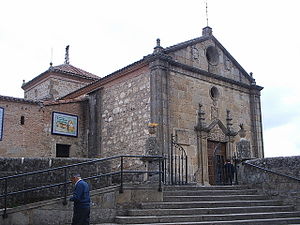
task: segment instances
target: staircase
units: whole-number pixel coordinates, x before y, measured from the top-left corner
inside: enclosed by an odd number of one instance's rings
[[[164,202],[142,203],[140,209],[129,209],[126,215],[118,215],[115,219],[115,224],[130,224],[139,225],[143,224],[154,225],[159,225],[202,224],[238,224],[242,225],[249,224],[256,224],[254,225],[267,224],[277,225],[286,224],[300,224],[300,211],[295,211],[293,205],[283,205],[281,201],[269,199],[265,196],[261,195],[256,189],[251,189],[240,186],[215,186],[207,187],[187,185],[188,186],[168,186],[164,187]]]

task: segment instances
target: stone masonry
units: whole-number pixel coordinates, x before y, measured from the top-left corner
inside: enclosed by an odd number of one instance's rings
[[[86,146],[86,137],[85,132],[86,128],[85,117],[85,112],[82,111],[86,103],[81,101],[72,103],[49,105],[44,105],[38,102],[22,100],[14,98],[5,98],[5,100],[0,98],[0,105],[4,110],[3,138],[0,147],[0,153],[2,156],[13,157],[55,157],[56,153],[56,144],[63,144],[70,145],[70,157],[87,157]],[[78,138],[51,134],[52,111],[73,114],[77,115],[79,119],[79,133]],[[21,124],[21,117],[24,117],[24,124]]]
[[[66,144],[71,146],[70,156],[91,157],[106,157],[124,154],[133,155],[142,155],[146,153],[145,147],[148,136],[147,123],[158,123],[156,136],[159,153],[167,157],[171,155],[171,136],[175,136],[177,141],[186,151],[188,158],[188,181],[204,184],[209,184],[209,178],[214,175],[214,161],[219,153],[215,151],[222,144],[223,150],[220,160],[231,159],[236,155],[236,145],[239,140],[237,136],[240,123],[244,126],[246,132],[245,137],[250,142],[249,155],[256,158],[264,157],[263,145],[260,92],[263,88],[256,84],[252,74],[248,74],[212,34],[211,27],[205,27],[200,37],[165,48],[161,47],[159,38],[153,53],[146,56],[142,59],[100,79],[84,72],[75,75],[69,71],[61,71],[52,78],[52,70],[40,75],[27,84],[27,91],[39,82],[43,89],[43,93],[31,93],[32,98],[36,95],[53,97],[52,101],[42,102],[43,108],[38,102],[32,103],[26,102],[6,101],[0,103],[5,106],[4,135],[9,135],[2,141],[0,149],[4,155],[15,156],[55,156],[55,144]],[[79,116],[79,134],[76,138],[50,134],[52,111],[72,114]],[[22,107],[27,109],[32,108],[34,113],[29,112],[25,117],[32,118],[31,125],[22,131],[15,140],[13,134],[18,130],[13,130],[23,111]],[[69,79],[79,80],[83,77],[91,83],[74,91],[63,92]],[[54,96],[60,96],[68,92],[70,93],[56,100]],[[71,68],[69,64],[59,68]],[[77,87],[68,85],[72,89]],[[16,105],[18,109],[12,110]],[[13,142],[15,146],[8,145]],[[70,75],[67,79],[66,74]]]
[[[146,153],[144,147],[148,134],[147,125],[150,121],[150,92],[149,73],[146,71],[142,71],[141,74],[108,87],[103,89],[102,116],[102,130],[101,135],[102,139],[103,157],[122,154],[133,154],[142,155]]]

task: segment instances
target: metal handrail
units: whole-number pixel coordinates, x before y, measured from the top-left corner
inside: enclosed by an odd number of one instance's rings
[[[149,156],[143,155],[116,155],[118,156],[114,156],[105,158],[94,159],[89,161],[72,164],[69,165],[52,168],[50,169],[40,170],[13,175],[2,177],[0,177],[0,181],[2,180],[19,177],[24,176],[33,175],[41,173],[53,171],[62,169],[67,168],[83,165],[88,164],[90,164],[102,161],[106,161],[114,159],[123,157],[132,158],[142,158],[146,157],[151,158],[163,158],[163,156],[159,155],[153,155]]]
[[[187,154],[185,150],[175,139],[177,136],[171,135],[171,145],[170,164],[170,174],[171,181],[170,179],[171,184],[186,184],[189,182],[187,181],[188,175],[188,159]],[[177,157],[176,150],[178,150],[178,159]],[[184,181],[184,177],[185,175],[185,179]]]
[[[300,179],[296,177],[288,175],[272,170],[261,167],[244,161],[243,164],[246,165],[251,166],[258,169],[271,173],[281,176],[295,180],[299,182],[300,182]]]
[[[162,191],[162,184],[161,175],[163,172],[161,169],[161,161],[165,158],[160,155],[152,155],[148,156],[144,155],[118,155],[114,156],[105,158],[95,159],[89,161],[72,164],[48,169],[40,170],[13,175],[2,177],[0,178],[0,182],[4,180],[4,194],[0,195],[0,199],[4,197],[4,207],[3,218],[7,218],[7,197],[12,196],[18,194],[24,193],[41,190],[48,189],[60,186],[64,186],[64,198],[63,205],[67,204],[67,185],[71,183],[67,178],[67,169],[72,168],[78,166],[90,164],[107,161],[120,158],[121,162],[121,166],[120,171],[111,172],[97,175],[88,177],[82,177],[86,180],[107,176],[120,175],[120,188],[119,192],[122,193],[123,191],[123,175],[133,173],[141,174],[145,173],[152,174],[159,174],[159,186],[158,191]],[[63,170],[64,176],[64,181],[59,183],[30,188],[17,191],[8,192],[8,180],[16,178],[29,176],[37,174],[46,173],[58,170]],[[159,161],[159,171],[132,170],[124,170],[124,158],[139,158],[141,159],[146,157],[160,160]]]

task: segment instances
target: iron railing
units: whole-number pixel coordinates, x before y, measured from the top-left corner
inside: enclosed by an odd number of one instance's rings
[[[171,139],[170,153],[169,155],[165,155],[163,162],[163,180],[164,184],[175,185],[183,185],[188,183],[188,158],[186,152],[182,146],[178,143],[176,142],[175,138],[172,134]]]
[[[162,191],[162,165],[161,165],[163,157],[158,155],[147,156],[135,155],[121,155],[105,158],[96,159],[92,160],[54,168],[30,172],[8,176],[2,177],[0,179],[0,183],[4,181],[4,193],[0,197],[4,201],[3,214],[3,218],[7,218],[8,198],[16,195],[36,191],[54,188],[55,187],[63,186],[63,203],[65,205],[67,204],[68,186],[71,182],[68,178],[68,172],[71,168],[90,165],[97,163],[105,162],[117,159],[121,160],[120,161],[120,171],[113,171],[109,172],[81,178],[87,180],[116,175],[120,177],[119,186],[119,192],[122,193],[124,186],[124,174],[159,174],[158,183],[158,191]],[[21,190],[13,191],[8,191],[8,181],[18,178],[27,177],[38,174],[43,174],[48,173],[54,171],[60,171],[64,178],[64,180],[58,183],[29,188]],[[133,158],[142,159],[146,157],[156,159],[159,163],[158,170],[151,171],[141,170],[127,170],[124,166],[124,158]]]

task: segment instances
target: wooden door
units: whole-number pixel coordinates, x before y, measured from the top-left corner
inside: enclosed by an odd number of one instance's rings
[[[226,143],[210,141],[207,142],[208,158],[208,166],[209,182],[211,185],[222,184],[223,184],[224,180],[224,173],[223,166],[225,162],[226,158]]]

